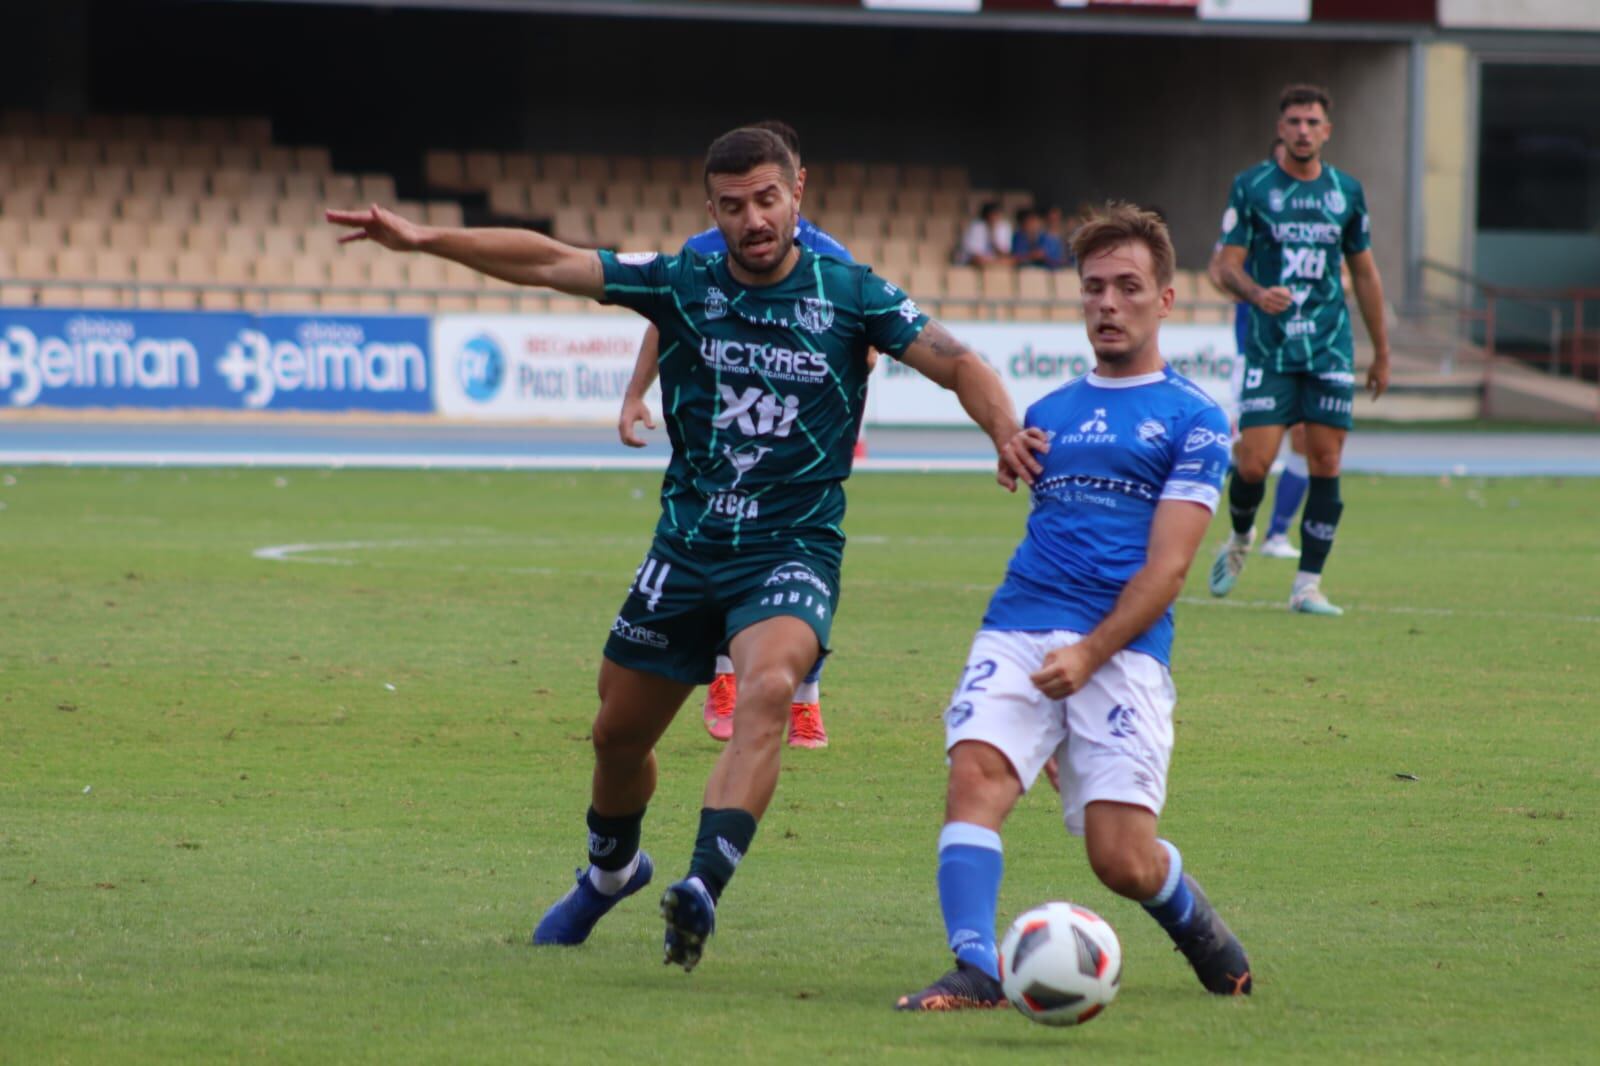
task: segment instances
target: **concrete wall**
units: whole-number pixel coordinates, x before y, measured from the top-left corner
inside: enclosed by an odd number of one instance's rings
[[[1592,0],[1439,0],[1439,22],[1447,28],[1486,28],[1512,30],[1577,30],[1600,31],[1600,4]]]
[[[1436,44],[1425,48],[1424,148],[1421,217],[1423,258],[1461,269],[1468,269],[1475,220],[1474,177],[1477,166],[1476,128],[1471,111],[1471,56],[1466,48],[1453,44]],[[1457,285],[1434,273],[1425,276],[1426,291],[1436,296],[1459,299]]]

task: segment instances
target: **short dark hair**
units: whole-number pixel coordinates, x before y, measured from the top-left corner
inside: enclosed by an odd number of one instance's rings
[[[709,191],[709,177],[715,174],[744,174],[760,166],[768,164],[777,165],[787,181],[792,182],[796,176],[795,157],[781,138],[769,130],[751,127],[740,127],[722,135],[713,142],[707,152],[704,174],[706,185]]]
[[[998,201],[986,201],[981,204],[978,213],[978,218],[983,219],[987,219],[991,215],[1003,210],[1002,204]]]
[[[1072,238],[1072,251],[1081,271],[1086,260],[1093,255],[1120,244],[1134,242],[1145,244],[1151,254],[1158,284],[1164,287],[1172,282],[1175,266],[1175,252],[1167,225],[1158,213],[1127,202],[1108,202],[1102,206],[1091,209],[1085,221]]]
[[[1279,108],[1280,114],[1293,106],[1316,104],[1321,106],[1325,114],[1331,115],[1331,97],[1325,88],[1313,84],[1300,83],[1286,86],[1280,94]]]
[[[776,135],[782,140],[793,156],[798,167],[802,155],[800,139],[798,133],[790,124],[778,119],[765,119],[750,124],[750,128],[757,129],[763,129]]]

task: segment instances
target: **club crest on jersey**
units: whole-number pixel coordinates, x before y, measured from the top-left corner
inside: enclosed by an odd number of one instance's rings
[[[1090,417],[1083,421],[1076,432],[1057,431],[1054,438],[1064,444],[1096,444],[1115,443],[1117,435],[1111,432],[1106,416],[1108,411],[1104,408],[1096,407]]]
[[[712,286],[707,291],[704,303],[704,312],[706,319],[711,320],[723,318],[728,312],[728,302],[726,296],[719,288]]]
[[[1328,211],[1334,214],[1343,214],[1347,207],[1347,199],[1338,188],[1327,192],[1323,198]]]
[[[1166,433],[1166,428],[1163,422],[1156,419],[1148,419],[1138,424],[1137,433],[1139,440],[1146,443],[1153,443],[1163,438]]]
[[[794,315],[801,327],[813,333],[823,333],[831,329],[835,318],[835,309],[833,304],[824,298],[816,297],[810,297],[795,301]]]
[[[1283,190],[1274,188],[1269,192],[1268,196],[1269,208],[1274,213],[1281,213],[1285,206],[1285,195]]]

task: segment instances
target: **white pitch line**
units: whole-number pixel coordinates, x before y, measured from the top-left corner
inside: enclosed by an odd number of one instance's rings
[[[55,466],[166,467],[186,468],[207,467],[543,471],[579,470],[598,471],[658,471],[666,468],[666,456],[542,455],[511,453],[462,454],[416,453],[397,454],[339,453],[136,451],[0,451],[0,466],[51,465]],[[887,459],[858,460],[854,469],[865,472],[929,473],[958,473],[993,472],[995,461],[971,458]]]
[[[306,558],[309,553],[428,547],[448,548],[494,544],[512,547],[533,547],[576,543],[595,544],[595,540],[579,538],[426,539],[422,540],[384,540],[283,544],[254,549],[252,556],[261,560],[331,565],[356,565],[355,560],[332,558]],[[1453,618],[1515,619],[1589,625],[1600,624],[1600,615],[1567,615],[1550,612],[1432,608],[1401,605],[1350,605],[1345,608],[1349,614],[1382,614]],[[1177,602],[1185,606],[1251,610],[1287,611],[1286,600],[1244,600],[1210,597],[1181,596]],[[497,572],[606,578],[610,572],[542,567],[493,567]],[[939,587],[966,593],[992,592],[994,585],[944,581],[921,581],[920,587]],[[851,540],[871,545],[895,543],[894,539],[866,534]],[[898,584],[887,580],[869,577],[852,577],[852,586]],[[607,538],[611,544],[631,542],[631,538]]]

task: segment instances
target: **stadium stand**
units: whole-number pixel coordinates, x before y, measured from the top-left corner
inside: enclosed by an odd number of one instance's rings
[[[420,162],[426,200],[399,200],[392,174],[336,172],[327,146],[274,144],[270,121],[262,117],[200,118],[166,115],[64,116],[12,111],[0,114],[0,305],[186,309],[432,313],[438,311],[605,313],[587,302],[519,289],[434,260],[389,258],[359,244],[341,246],[321,216],[324,207],[379,202],[436,225],[461,225],[465,219],[536,227],[574,244],[638,251],[672,248],[707,225],[698,158],[684,156],[614,156],[561,152],[427,151]],[[979,270],[949,264],[964,221],[981,202],[997,199],[1009,212],[1033,201],[1026,190],[974,188],[965,167],[825,160],[810,164],[807,215],[942,317],[1020,321],[1078,320],[1074,272]],[[1194,271],[1181,271],[1176,321],[1225,322],[1228,310]]]

